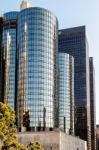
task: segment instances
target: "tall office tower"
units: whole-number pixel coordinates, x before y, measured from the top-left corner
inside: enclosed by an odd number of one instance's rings
[[[4,51],[5,67],[5,75],[4,92],[4,102],[9,104],[14,110],[15,108],[15,75],[16,59],[16,29],[17,24],[16,20],[17,18],[18,12],[14,12],[16,11],[12,12],[5,13],[3,17],[4,17],[3,32],[3,41]]]
[[[90,108],[91,112],[90,110],[91,116],[91,138],[92,150],[96,150],[96,108],[95,93],[95,75],[94,68],[93,59],[91,56],[89,59],[90,73]]]
[[[74,78],[74,86],[75,112],[75,135],[80,137],[82,139],[87,141],[89,150],[91,149],[91,136],[90,129],[91,131],[90,122],[90,91],[89,72],[89,55],[88,44],[86,36],[86,30],[85,26],[80,26],[82,27],[77,27],[68,29],[64,29],[59,31],[59,52],[64,52],[68,53],[74,57]]]
[[[4,63],[3,50],[2,38],[3,30],[3,17],[0,17],[0,102],[3,102],[4,98]]]
[[[58,77],[59,75],[59,128],[68,134],[72,134],[73,136],[74,132],[74,58],[68,54],[60,52],[59,53],[59,59],[58,57],[59,66],[58,71],[59,69]]]
[[[57,19],[54,15],[54,14],[49,11],[45,9],[34,7],[32,8],[28,8],[21,11],[18,16],[18,38],[17,36],[18,42],[18,92],[17,99],[18,105],[17,109],[18,117],[18,125],[19,129],[23,130],[25,126],[27,129],[35,131],[39,130],[50,129],[54,128],[56,125],[57,117],[55,117],[58,110],[55,108],[58,107],[57,90],[57,70],[58,66],[57,66],[58,44],[58,24]]]

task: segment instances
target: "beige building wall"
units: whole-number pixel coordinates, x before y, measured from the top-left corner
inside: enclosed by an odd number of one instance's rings
[[[27,146],[31,140],[31,142],[37,141],[41,143],[43,147],[43,150],[87,150],[86,144],[87,145],[85,141],[81,140],[78,138],[72,137],[74,136],[66,135],[65,133],[58,131],[60,132],[54,131],[48,131],[50,132],[44,131],[46,132],[32,132],[28,133],[24,132],[25,133],[19,133],[18,136],[19,141]]]
[[[20,6],[20,10],[21,10],[32,7],[32,4],[28,2],[23,0]]]

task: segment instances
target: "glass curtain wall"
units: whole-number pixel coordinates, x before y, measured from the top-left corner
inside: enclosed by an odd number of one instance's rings
[[[4,14],[3,19],[4,17],[3,32],[3,43],[4,51],[5,67],[5,75],[4,92],[4,102],[8,104],[14,109],[15,109],[15,76],[16,54],[16,36],[17,20],[18,12],[14,11],[15,12],[9,12]]]
[[[17,36],[18,42],[18,93],[17,97],[18,103],[18,125],[21,130],[24,126],[26,127],[27,125],[24,125],[24,115],[28,110],[29,114],[29,120],[30,122],[29,127],[33,130],[42,130],[46,128],[52,129],[55,125],[55,110],[56,106],[55,105],[57,92],[56,94],[57,78],[56,80],[57,66],[56,62],[57,60],[58,46],[57,37],[58,25],[57,18],[49,11],[45,9],[34,7],[35,8],[30,8],[22,10],[19,14],[18,19],[18,38]]]
[[[59,52],[59,59],[58,57],[59,61],[59,128],[68,134],[73,134],[74,132],[74,93],[73,95],[74,91],[73,83],[74,73],[74,62],[73,64],[74,60],[73,57],[68,54]]]

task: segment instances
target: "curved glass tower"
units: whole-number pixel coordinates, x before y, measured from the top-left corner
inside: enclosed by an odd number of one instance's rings
[[[3,33],[3,41],[4,51],[5,67],[5,75],[4,92],[4,102],[9,104],[14,110],[15,108],[15,73],[16,57],[16,31],[17,21],[16,23],[18,12],[14,11],[13,12],[9,12],[4,14],[3,19],[4,17]]]
[[[68,134],[74,134],[74,87],[73,83],[74,79],[74,61],[73,57],[68,54],[59,52],[59,64],[58,62],[59,66],[59,128]]]
[[[58,24],[57,19],[51,12],[45,9],[35,7],[33,8],[28,8],[23,10],[19,13],[18,20],[18,57],[18,93],[17,97],[18,105],[18,125],[21,130],[23,126],[27,127],[27,126],[36,131],[37,130],[42,130],[45,128],[50,128],[48,129],[54,128],[56,119],[55,116],[56,101],[57,91],[57,81],[56,77],[57,71],[57,62],[56,64],[57,58],[58,45],[57,38]],[[27,125],[25,118],[25,112],[29,112],[29,118],[30,123]]]
[[[0,17],[0,102],[3,102],[4,100],[4,63],[3,50],[2,40],[3,30],[3,17]]]

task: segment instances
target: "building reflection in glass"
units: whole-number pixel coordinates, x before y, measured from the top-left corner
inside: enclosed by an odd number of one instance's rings
[[[58,49],[57,42],[57,35],[58,25],[56,17],[49,11],[45,9],[34,7],[35,8],[30,8],[22,10],[19,14],[18,19],[18,38],[17,36],[18,42],[18,93],[17,97],[18,105],[18,125],[21,130],[23,126],[23,122],[20,120],[23,120],[23,116],[25,111],[29,111],[30,121],[30,128],[33,130],[44,130],[42,129],[47,128],[51,129],[54,128],[56,119],[55,116],[56,101],[57,91],[56,93],[57,85],[57,81],[56,77],[57,69],[57,62],[56,64],[57,58]],[[26,27],[26,33],[25,30],[25,25]]]
[[[63,53],[59,52],[59,59],[58,57],[59,61],[59,128],[68,134],[74,134],[74,61],[73,57],[66,53]]]
[[[14,110],[15,108],[15,75],[16,59],[16,35],[17,21],[16,21],[18,14],[18,12],[14,11],[12,12],[5,13],[3,17],[4,17],[3,32],[3,42],[4,52],[5,68],[5,75],[4,92],[4,102],[9,104]]]

